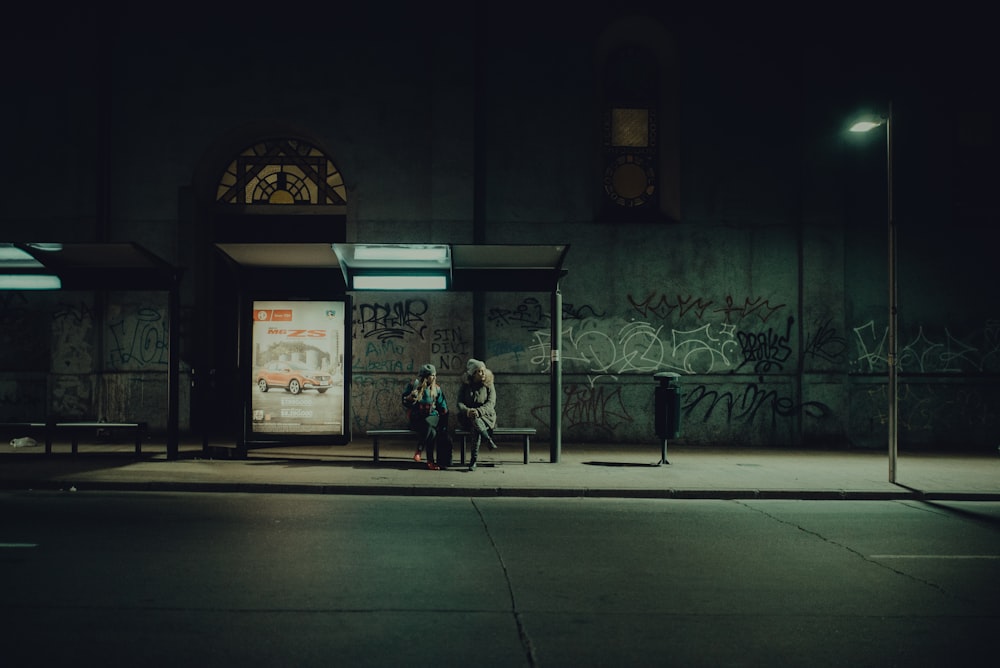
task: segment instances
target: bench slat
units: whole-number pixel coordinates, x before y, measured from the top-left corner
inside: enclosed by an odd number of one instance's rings
[[[496,428],[492,433],[496,435],[535,435],[538,431],[534,428]],[[458,435],[472,435],[472,432],[463,429],[459,429],[454,432]]]

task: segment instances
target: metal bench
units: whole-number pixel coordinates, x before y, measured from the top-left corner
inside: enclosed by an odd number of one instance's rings
[[[373,450],[373,461],[380,462],[380,438],[401,438],[408,437],[416,439],[418,433],[410,429],[398,429],[373,429],[366,432],[367,436],[372,438]],[[500,427],[493,431],[494,437],[513,436],[522,436],[523,462],[528,465],[530,452],[530,437],[537,433],[536,428],[508,427]],[[454,435],[460,437],[460,464],[466,464],[467,439],[474,434],[466,430],[458,429],[453,431]]]
[[[120,430],[133,431],[135,438],[135,454],[141,454],[141,445],[147,429],[147,423],[143,422],[132,423],[120,422],[81,421],[77,422],[57,422],[50,425],[46,440],[46,454],[51,453],[52,435],[53,431],[58,432],[68,432],[71,444],[71,454],[77,454],[80,438],[82,434],[89,431],[106,430]]]
[[[141,446],[147,430],[147,423],[143,422],[130,423],[124,422],[78,421],[74,422],[18,422],[0,423],[0,429],[3,433],[18,431],[39,435],[45,442],[44,454],[51,454],[54,437],[62,432],[68,435],[71,445],[72,454],[77,454],[81,436],[89,431],[110,430],[129,430],[134,431],[135,439],[135,454],[141,454]]]

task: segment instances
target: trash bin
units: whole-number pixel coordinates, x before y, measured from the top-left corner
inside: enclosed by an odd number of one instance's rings
[[[660,372],[653,375],[658,384],[654,391],[654,423],[655,433],[661,441],[662,451],[660,464],[667,463],[667,441],[671,438],[678,438],[680,433],[680,398],[681,394],[679,384],[680,375],[674,372]]]

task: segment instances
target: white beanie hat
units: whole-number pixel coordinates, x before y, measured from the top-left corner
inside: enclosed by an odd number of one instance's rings
[[[467,363],[466,373],[471,376],[473,374],[480,368],[485,368],[486,366],[484,362],[473,358],[470,358]]]

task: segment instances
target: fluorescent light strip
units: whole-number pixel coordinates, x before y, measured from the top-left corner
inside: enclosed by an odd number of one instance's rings
[[[401,260],[424,261],[445,261],[448,257],[448,247],[444,246],[381,246],[375,245],[371,246],[359,245],[354,249],[354,260]]]
[[[398,275],[360,274],[353,277],[353,288],[363,290],[447,290],[447,277],[443,275],[422,275],[412,276]]]
[[[40,274],[0,274],[0,290],[57,290],[61,288],[61,281],[59,277],[54,275]]]

